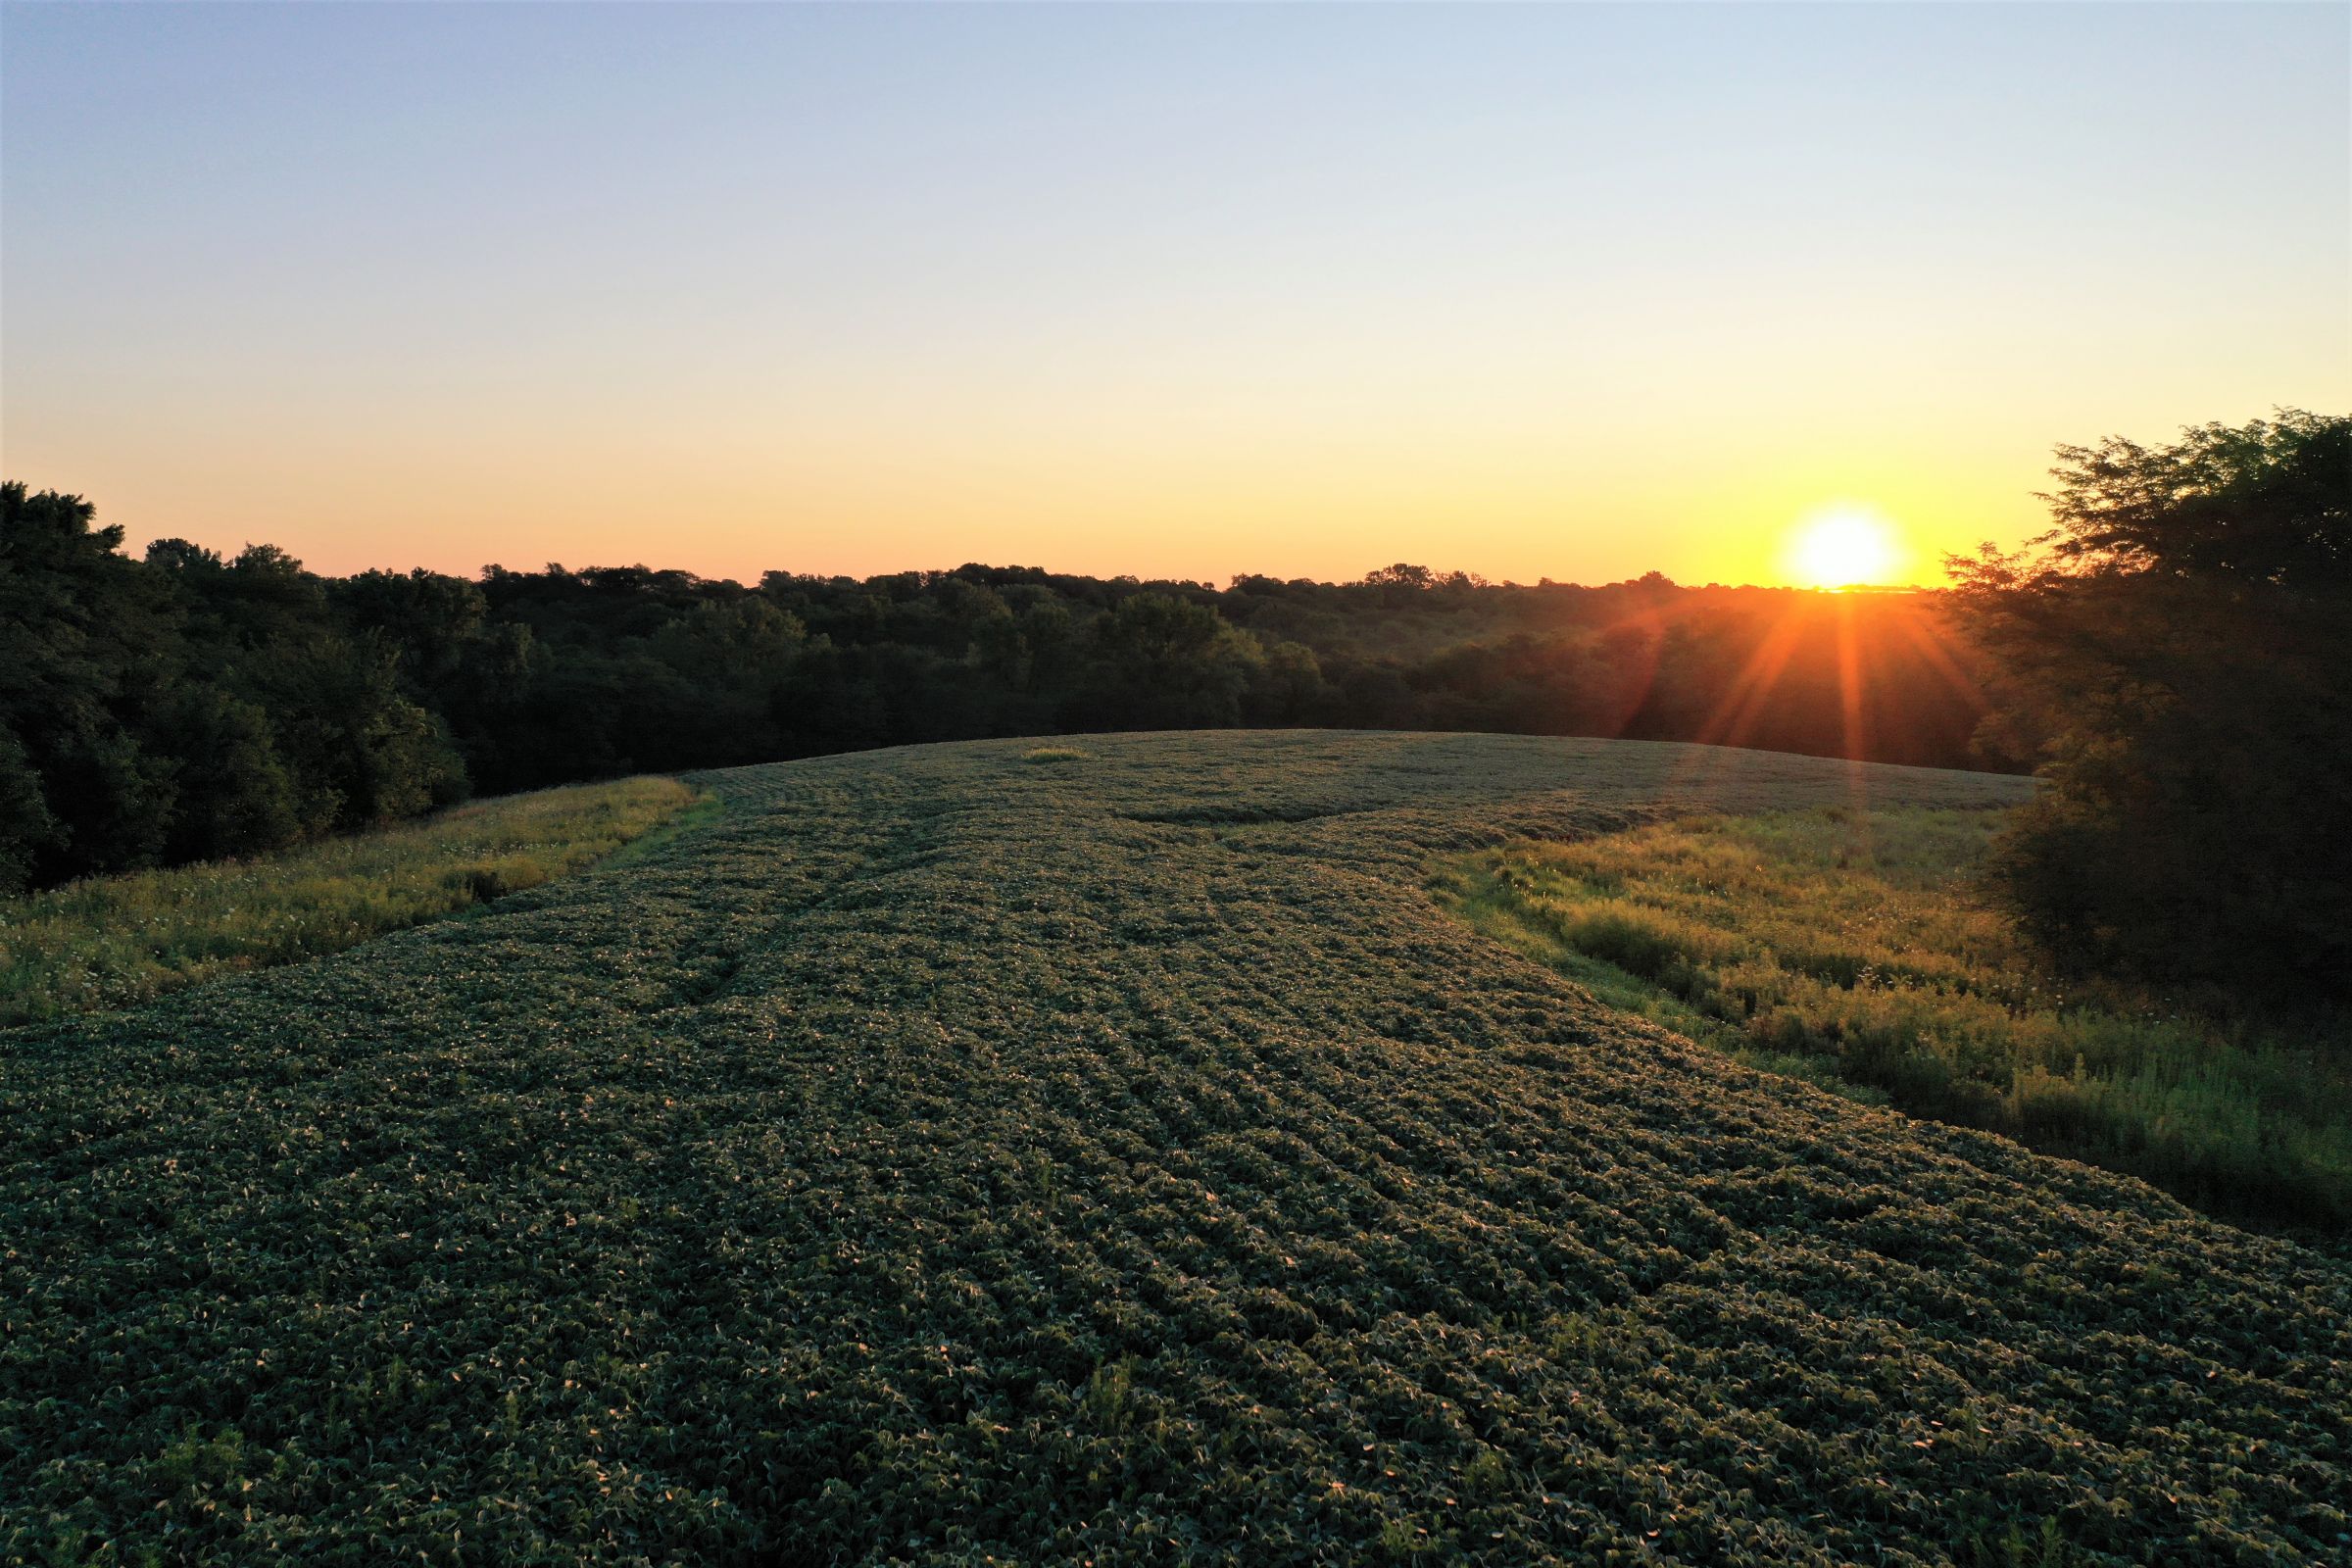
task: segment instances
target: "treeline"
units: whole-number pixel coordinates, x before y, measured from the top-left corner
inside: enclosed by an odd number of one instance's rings
[[[93,873],[267,851],[291,842],[415,814],[466,796],[629,772],[722,765],[910,742],[1093,730],[1289,725],[1503,731],[1690,739],[1939,765],[1984,765],[1970,742],[1984,710],[1974,656],[1953,639],[1937,597],[1680,587],[1656,576],[1605,587],[1497,585],[1401,564],[1346,585],[1241,577],[1226,588],[974,565],[856,580],[771,572],[754,586],[637,566],[486,572],[472,579],[414,570],[323,578],[269,545],[226,558],[180,540],[158,541],[135,561],[81,498],[10,484],[0,518],[0,887],[40,886]]]

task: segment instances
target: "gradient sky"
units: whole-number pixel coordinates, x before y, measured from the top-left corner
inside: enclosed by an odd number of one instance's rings
[[[281,544],[318,570],[642,562],[750,579],[765,568],[858,573],[981,562],[1220,580],[1239,570],[1343,579],[1398,559],[1520,579],[1780,581],[1789,526],[1824,506],[1872,507],[1901,528],[1904,579],[1936,579],[1940,552],[2036,532],[2051,445],[2352,403],[2352,9],[2341,5],[1499,8],[10,5],[0,26],[0,457],[10,477],[86,494],[131,536]]]

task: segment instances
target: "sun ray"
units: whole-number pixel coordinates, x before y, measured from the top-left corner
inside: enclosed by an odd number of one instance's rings
[[[1772,696],[1783,673],[1793,655],[1802,632],[1800,612],[1791,610],[1776,623],[1701,727],[1697,738],[1704,744],[1740,746]]]

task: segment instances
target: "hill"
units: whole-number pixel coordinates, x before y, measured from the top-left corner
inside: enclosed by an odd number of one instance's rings
[[[322,961],[197,989],[127,1013],[0,1033],[0,1513],[8,1560],[818,1562],[2292,1563],[2352,1557],[2352,1269],[2336,1256],[2214,1223],[2141,1184],[1758,1074],[1622,1014],[1442,914],[1422,885],[1433,856],[1628,825],[1676,801],[1747,809],[1869,799],[1931,806],[2014,801],[2022,781],[1663,744],[1286,732],[911,747],[701,776],[727,808],[637,858]]]

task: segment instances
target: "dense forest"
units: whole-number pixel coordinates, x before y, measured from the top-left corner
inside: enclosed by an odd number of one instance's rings
[[[618,773],[732,764],[912,742],[1061,732],[1250,725],[1467,730],[1685,739],[1944,766],[2006,764],[1971,750],[1984,710],[1977,659],[1954,637],[1938,596],[1678,586],[1658,576],[1601,587],[1498,584],[1398,564],[1348,585],[1241,576],[1225,588],[980,565],[855,579],[769,572],[755,586],[642,566],[317,575],[268,544],[226,558],[179,539],[155,541],[135,560],[82,498],[7,484],[0,521],[0,889],[268,849],[485,794]]]

